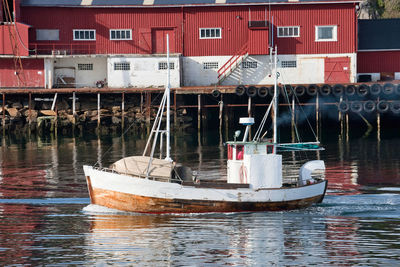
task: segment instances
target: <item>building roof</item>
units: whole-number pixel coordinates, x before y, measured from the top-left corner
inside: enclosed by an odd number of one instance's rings
[[[130,6],[134,7],[153,6],[181,6],[204,5],[241,5],[256,4],[254,5],[263,4],[296,4],[319,3],[325,3],[329,4],[336,3],[351,3],[360,2],[363,0],[269,0],[271,1],[265,0],[21,0],[21,6],[55,7],[109,7]]]
[[[369,20],[358,20],[358,50],[383,50],[400,49],[400,19],[381,19],[373,20],[367,19]]]

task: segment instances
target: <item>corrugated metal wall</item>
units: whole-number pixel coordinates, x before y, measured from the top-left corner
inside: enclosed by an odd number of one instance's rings
[[[360,73],[372,73],[393,72],[400,72],[400,51],[387,51],[365,52],[359,51],[357,55],[357,63],[358,67],[357,72]]]
[[[22,59],[23,72],[16,76],[16,71],[14,65],[14,60],[11,58],[0,58],[0,87],[44,87],[44,59]]]
[[[153,35],[152,29],[159,28],[174,28],[175,37],[174,52],[182,53],[187,56],[232,55],[242,47],[249,39],[248,20],[265,20],[269,18],[268,6],[227,6],[225,7],[196,7],[174,8],[112,8],[108,9],[94,8],[48,8],[22,7],[22,20],[36,29],[60,29],[60,40],[55,44],[80,44],[84,46],[95,45],[97,53],[120,54],[146,54],[154,52],[151,48]],[[280,54],[317,54],[350,53],[355,52],[356,16],[353,4],[338,4],[326,5],[313,4],[305,5],[296,4],[294,5],[272,6],[271,14],[274,18],[274,26],[300,26],[300,38],[276,38],[276,27],[274,31],[275,39]],[[337,25],[338,42],[315,42],[315,25]],[[109,41],[109,29],[132,29],[133,41]],[[96,29],[96,41],[73,41],[73,29]],[[222,28],[222,39],[199,39],[199,28]],[[36,42],[35,30],[32,30],[30,37],[31,42]],[[260,38],[259,45],[264,46],[265,38]]]

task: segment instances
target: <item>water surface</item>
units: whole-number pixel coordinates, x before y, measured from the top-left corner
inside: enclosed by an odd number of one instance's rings
[[[144,137],[128,136],[122,138],[110,136],[44,137],[1,137],[0,158],[0,265],[94,265],[197,266],[234,265],[238,266],[299,265],[375,265],[394,266],[400,263],[400,152],[400,138],[395,134],[379,140],[375,137],[331,138],[321,139],[327,150],[319,152],[284,154],[285,173],[292,176],[306,160],[318,158],[325,160],[329,182],[328,194],[322,204],[303,210],[284,212],[270,212],[230,214],[148,215],[121,213],[90,204],[82,168],[83,164],[98,163],[104,167],[124,156],[141,154],[145,143]],[[196,170],[202,179],[226,179],[226,149],[218,133],[207,133],[199,138],[196,134],[182,134],[172,140],[174,158]]]

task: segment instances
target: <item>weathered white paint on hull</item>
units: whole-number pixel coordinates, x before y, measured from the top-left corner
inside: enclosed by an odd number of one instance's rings
[[[245,210],[251,210],[248,205],[254,204],[261,205],[270,203],[273,207],[287,203],[294,203],[292,207],[304,207],[319,201],[324,194],[326,185],[326,181],[319,183],[302,187],[295,188],[275,189],[264,189],[254,190],[249,188],[227,189],[203,188],[198,188],[191,186],[185,186],[175,183],[169,183],[156,181],[97,170],[89,166],[84,166],[85,175],[88,179],[89,192],[96,195],[91,195],[91,199],[102,199],[102,195],[108,195],[116,199],[133,197],[135,203],[149,201],[153,203],[161,200],[178,202],[181,201],[191,201],[207,206],[207,203],[215,203],[215,206],[228,204],[235,207],[236,212],[240,203],[246,206]],[[118,209],[115,203],[109,207]],[[210,207],[204,209],[210,212]],[[222,208],[229,209],[227,207]],[[126,208],[121,210],[127,210]]]

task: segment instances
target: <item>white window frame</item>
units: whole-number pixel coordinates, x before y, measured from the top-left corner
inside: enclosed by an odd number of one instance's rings
[[[315,41],[318,42],[326,42],[337,41],[337,25],[316,25],[315,28]],[[332,38],[328,39],[319,39],[318,34],[319,27],[320,28],[332,28]]]
[[[110,29],[109,32],[109,36],[110,40],[116,41],[121,40],[132,40],[132,29]],[[112,38],[112,33],[113,31],[118,32],[116,31],[122,32],[123,31],[125,32],[125,36],[126,36],[126,32],[129,32],[129,38]],[[120,34],[121,37],[121,32]]]
[[[158,70],[168,70],[168,66],[167,62],[166,62],[162,61],[164,62],[159,62],[158,65]],[[170,66],[169,69],[173,70],[175,69],[175,65],[174,62],[170,62],[169,65]]]
[[[73,29],[73,40],[76,41],[96,41],[96,30],[94,29]],[[94,34],[94,38],[92,39],[88,38],[90,39],[82,38],[84,39],[79,38],[75,38],[75,32],[77,32],[78,31],[89,32],[89,38],[90,36],[90,32],[93,32]]]
[[[203,70],[208,70],[219,69],[219,63],[217,62],[203,62]]]
[[[284,60],[282,61],[281,62],[281,68],[297,68],[297,60]]]
[[[222,28],[199,28],[199,39],[221,39],[222,37]],[[210,36],[206,37],[207,36],[202,36],[202,31],[210,31]],[[215,31],[215,36],[211,36],[211,32],[214,31]],[[219,31],[219,36],[216,36],[217,30]]]
[[[93,71],[93,63],[78,63],[78,70],[81,71]]]
[[[258,68],[258,62],[256,61],[243,61],[241,65],[241,68],[244,69],[254,69]]]
[[[278,26],[277,29],[277,37],[280,38],[291,38],[300,37],[300,26]],[[288,34],[287,35],[283,34],[280,34],[280,30],[284,30],[283,31],[287,30],[288,32]],[[297,35],[294,34],[294,29],[297,29]],[[292,34],[289,34],[290,30],[292,30]]]
[[[113,66],[113,70],[116,71],[130,71],[131,69],[131,67],[130,62],[114,62]]]

